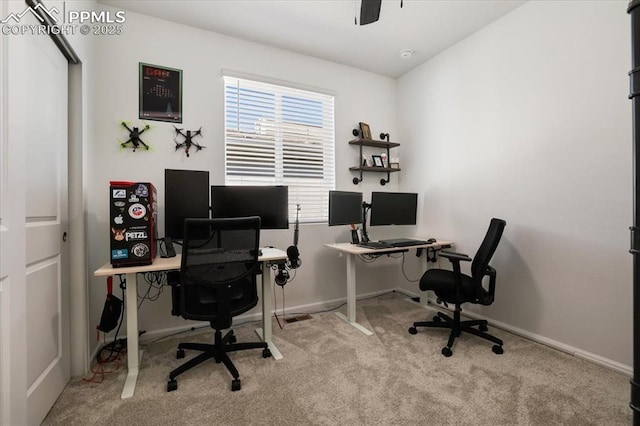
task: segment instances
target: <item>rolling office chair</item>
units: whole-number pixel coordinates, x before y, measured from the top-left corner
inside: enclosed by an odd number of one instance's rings
[[[426,271],[421,278],[420,287],[421,291],[432,290],[436,293],[438,303],[442,302],[456,304],[453,318],[439,311],[432,321],[422,322],[414,322],[412,327],[408,330],[410,334],[417,334],[417,327],[426,327],[447,328],[451,329],[447,345],[441,351],[444,356],[448,357],[452,355],[451,348],[455,340],[463,331],[484,338],[496,344],[491,348],[495,354],[503,354],[503,341],[487,333],[487,320],[460,321],[461,306],[464,302],[485,305],[493,304],[496,281],[496,270],[488,265],[500,241],[506,222],[500,219],[492,218],[489,228],[473,260],[464,254],[442,251],[440,255],[448,259],[452,263],[453,271],[438,269],[431,269]],[[460,273],[460,261],[472,261],[471,268],[471,276]],[[490,276],[489,287],[486,291],[482,284],[484,276]]]
[[[190,343],[179,343],[176,358],[184,358],[186,349],[203,352],[170,372],[167,387],[168,393],[177,389],[177,376],[211,358],[225,365],[233,377],[231,391],[241,390],[241,383],[238,372],[227,353],[247,349],[263,349],[262,354],[264,358],[270,357],[271,353],[266,342],[237,343],[233,330],[228,331],[223,338],[221,330],[231,327],[233,317],[244,313],[257,305],[258,299],[256,281],[259,265],[258,260],[260,225],[260,217],[213,219],[185,219],[184,228],[180,280],[172,283],[173,315],[177,314],[186,319],[208,321],[215,331],[214,344]]]

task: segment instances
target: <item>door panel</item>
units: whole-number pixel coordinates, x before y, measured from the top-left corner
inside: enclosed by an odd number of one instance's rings
[[[60,357],[60,344],[61,326],[59,289],[49,284],[59,282],[59,259],[57,257],[28,268],[27,274],[27,302],[30,312],[37,312],[37,320],[28,321],[26,330],[27,344],[27,385],[29,389],[33,388],[42,377],[47,374],[49,368],[54,368]]]
[[[32,37],[32,53],[28,56],[30,81],[28,98],[33,100],[30,109],[38,125],[28,127],[28,143],[26,148],[28,171],[26,198],[26,223],[27,291],[26,297],[28,321],[27,348],[27,404],[29,424],[40,423],[68,382],[69,372],[68,278],[62,244],[62,230],[66,229],[67,147],[67,99],[68,65],[66,60],[48,37]]]
[[[68,63],[48,35],[27,33],[18,35],[0,34],[0,350],[0,424],[39,425],[69,380],[69,299],[68,260],[66,244],[62,240],[62,233],[67,230]],[[20,25],[40,25],[31,13],[24,13],[25,1],[0,1],[0,16],[5,17],[12,13],[20,16]]]

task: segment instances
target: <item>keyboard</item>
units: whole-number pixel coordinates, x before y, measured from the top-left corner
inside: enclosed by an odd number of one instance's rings
[[[428,242],[424,240],[420,240],[404,238],[398,238],[394,239],[381,240],[381,242],[388,244],[393,247],[406,247],[420,245],[428,244]]]
[[[375,249],[380,249],[391,248],[395,247],[388,243],[381,241],[370,241],[368,242],[362,242],[358,244],[357,245],[364,248]]]

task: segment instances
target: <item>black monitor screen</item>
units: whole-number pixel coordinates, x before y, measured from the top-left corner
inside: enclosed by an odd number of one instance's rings
[[[175,170],[165,169],[165,236],[177,240],[182,240],[183,234],[184,218],[209,218],[209,171]]]
[[[370,218],[370,226],[385,225],[412,225],[416,224],[417,207],[417,193],[372,192]]]
[[[261,217],[261,229],[288,229],[288,186],[211,186],[211,198],[212,218],[225,218],[255,216]]]
[[[358,192],[338,191],[329,191],[329,226],[356,224],[362,223],[362,206],[363,198],[362,193]]]

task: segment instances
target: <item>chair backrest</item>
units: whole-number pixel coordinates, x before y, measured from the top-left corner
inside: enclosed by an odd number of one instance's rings
[[[256,280],[259,265],[258,261],[260,226],[260,217],[219,219],[186,219],[184,225],[181,271],[180,315],[187,319],[210,321],[213,328],[221,329],[231,327],[232,317],[247,311],[257,305],[258,299]]]
[[[498,246],[504,229],[507,222],[501,219],[492,218],[489,227],[485,236],[473,259],[471,267],[471,272],[473,279],[481,281],[487,267]]]

